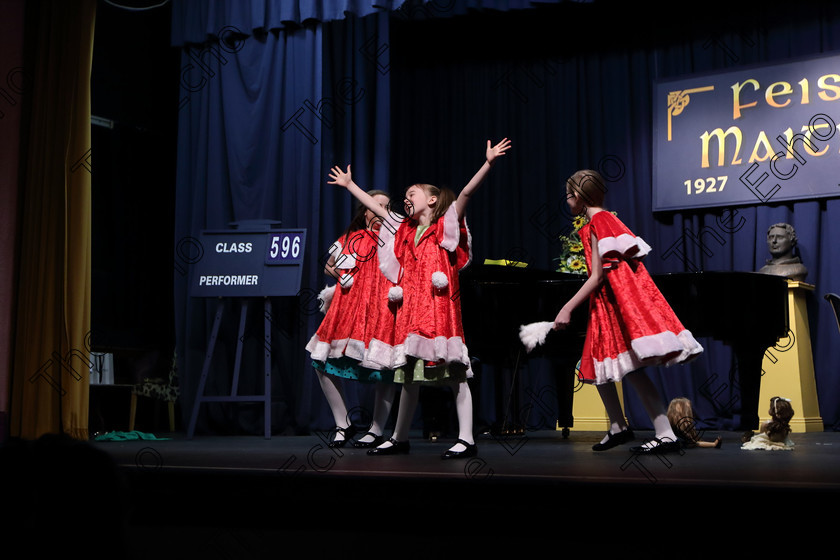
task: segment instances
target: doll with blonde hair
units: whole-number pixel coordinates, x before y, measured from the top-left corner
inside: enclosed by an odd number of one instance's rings
[[[696,417],[691,400],[682,396],[671,400],[668,407],[667,414],[669,421],[675,434],[684,447],[720,448],[723,440],[718,436],[712,441],[702,440],[696,428]]]

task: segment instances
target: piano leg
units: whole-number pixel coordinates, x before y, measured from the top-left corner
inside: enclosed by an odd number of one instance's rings
[[[556,389],[557,401],[557,421],[558,427],[563,428],[563,436],[568,437],[570,427],[574,426],[573,407],[573,401],[575,388],[580,386],[576,378],[575,368],[579,359],[579,353],[571,352],[565,352],[559,356],[552,359]]]
[[[517,358],[513,360],[513,364],[508,380],[508,375],[502,375],[497,377],[498,402],[501,410],[501,422],[496,433],[501,436],[520,436],[524,434],[526,427],[522,417],[523,413],[520,405],[521,393],[520,389],[522,369],[522,352],[518,352]]]
[[[575,367],[579,358],[579,352],[552,352],[548,353],[538,353],[528,358],[529,380],[521,379],[524,386],[517,389],[522,398],[518,414],[521,424],[527,429],[556,429],[558,426],[562,428],[564,437],[568,437],[569,429],[573,424],[573,413],[572,406],[575,383]]]
[[[741,406],[740,411],[740,421],[739,430],[757,430],[759,426],[758,403],[760,391],[760,384],[762,373],[762,366],[764,354],[767,348],[759,346],[737,346],[733,348],[737,362],[737,379],[732,380],[733,384],[736,383],[739,390]]]
[[[557,426],[564,428],[563,435],[567,436],[573,423],[573,398],[576,385],[575,368],[580,356],[580,349],[567,351],[546,353],[537,351],[527,357],[523,351],[518,355],[491,365],[483,364],[481,378],[485,381],[492,378],[494,386],[496,421],[490,429],[493,435],[506,437],[523,435],[526,431],[534,429],[553,429]]]

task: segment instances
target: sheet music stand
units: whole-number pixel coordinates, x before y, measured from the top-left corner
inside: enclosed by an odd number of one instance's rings
[[[278,222],[237,222],[236,229],[203,231],[199,239],[204,255],[192,268],[190,280],[191,296],[205,298],[214,297],[219,299],[205,355],[203,366],[187,431],[187,439],[193,439],[201,404],[212,402],[262,402],[264,410],[264,433],[266,440],[271,438],[271,297],[299,295],[306,235],[306,229],[272,229]],[[224,312],[225,299],[235,298],[240,301],[240,313],[232,383],[230,395],[204,395],[205,390]],[[264,395],[240,395],[238,390],[247,316],[252,302],[263,298],[264,322],[263,345]]]

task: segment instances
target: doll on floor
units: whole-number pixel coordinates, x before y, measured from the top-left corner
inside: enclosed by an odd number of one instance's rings
[[[791,432],[790,421],[795,413],[789,399],[774,396],[770,401],[769,413],[771,420],[762,424],[759,433],[744,438],[742,449],[751,450],[792,450],[794,445],[789,436]]]
[[[667,415],[674,432],[682,446],[686,448],[700,447],[705,448],[720,448],[722,444],[722,439],[718,436],[712,441],[702,440],[696,429],[696,416],[691,401],[687,398],[679,397],[671,400],[667,410]]]

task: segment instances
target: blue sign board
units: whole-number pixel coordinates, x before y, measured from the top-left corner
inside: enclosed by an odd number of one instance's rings
[[[197,297],[256,297],[293,296],[299,294],[306,238],[306,229],[280,229],[276,230],[256,229],[204,230],[199,237],[203,257],[193,265],[190,279],[191,295]]]
[[[708,75],[694,75],[680,79],[658,81],[654,87],[653,116],[653,211],[664,211],[763,204],[840,196],[840,178],[837,173],[840,163],[840,56],[823,56],[758,67],[749,67]]]

